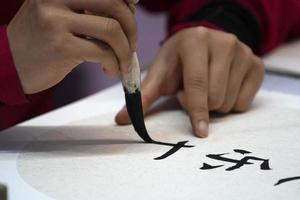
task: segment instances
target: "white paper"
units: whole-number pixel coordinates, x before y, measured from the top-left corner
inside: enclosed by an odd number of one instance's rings
[[[277,72],[288,73],[298,75],[300,75],[300,40],[298,40],[298,41],[286,44],[279,48],[273,51],[263,59],[266,66],[266,69]]]
[[[8,131],[0,136],[0,181],[4,176],[3,165],[14,169],[9,172],[16,181],[10,183],[10,187],[16,191],[20,190],[14,187],[23,186],[26,190],[19,192],[27,195],[31,199],[45,199],[50,198],[67,200],[76,199],[227,199],[297,199],[300,194],[300,181],[295,181],[276,186],[273,185],[280,179],[295,176],[300,176],[300,98],[281,94],[266,92],[260,92],[250,111],[246,113],[214,118],[212,119],[209,139],[200,139],[192,136],[189,120],[185,113],[175,106],[169,106],[176,103],[171,99],[166,102],[168,108],[161,112],[156,112],[147,118],[146,124],[149,132],[154,139],[174,143],[185,140],[195,148],[184,148],[164,160],[153,160],[168,151],[171,147],[140,143],[140,139],[131,126],[120,127],[115,125],[113,120],[115,113],[123,102],[120,97],[119,102],[110,104],[108,97],[114,96],[115,92],[122,89],[118,87],[103,94],[86,101],[86,109],[95,108],[97,100],[101,111],[98,115],[94,113],[89,117],[60,126],[44,126],[40,127],[29,122],[25,125]],[[225,156],[235,159],[240,159],[245,156],[232,151],[240,148],[254,153],[248,155],[269,159],[271,170],[260,170],[260,162],[253,161],[253,165],[246,165],[234,171],[224,170],[234,164],[211,159],[205,156],[209,154],[231,153]],[[200,170],[204,162],[213,165],[226,165],[220,168],[209,170]],[[56,111],[52,116],[59,115],[60,111]],[[107,103],[99,104],[100,100]],[[72,107],[79,108],[79,104]]]

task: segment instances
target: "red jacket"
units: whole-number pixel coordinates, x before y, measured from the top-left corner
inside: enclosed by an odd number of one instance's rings
[[[46,112],[50,110],[52,106],[52,92],[49,90],[33,95],[24,95],[20,81],[14,65],[7,37],[6,30],[6,26],[17,12],[22,3],[22,0],[8,0],[0,6],[0,130],[2,130],[9,127],[26,120]]]
[[[260,40],[253,36],[252,40],[259,41],[257,48],[257,53],[261,55],[268,52],[284,42],[300,35],[300,0],[234,0],[222,0],[224,1],[204,0],[141,0],[141,4],[151,11],[166,11],[169,15],[169,30],[171,34],[187,27],[203,25],[227,31],[232,31],[231,23],[224,24],[218,20],[224,18],[222,14],[216,20],[212,20],[210,16],[201,13],[205,13],[205,8],[213,2],[234,2],[245,9],[254,17],[259,29],[259,34]],[[51,109],[51,90],[46,91],[35,95],[24,95],[21,84],[15,69],[8,42],[6,32],[6,26],[15,14],[22,3],[22,0],[6,0],[5,5],[0,6],[0,130],[7,128],[25,120],[46,112]],[[247,21],[248,16],[242,16],[244,12],[238,12],[233,15],[230,12],[238,11],[236,6],[225,5],[225,9],[218,7],[214,7],[210,10],[207,9],[209,14],[213,12],[214,8],[218,8],[218,12],[214,13],[217,15],[223,12],[225,17],[231,16],[232,21],[236,17],[241,16],[240,22]],[[243,36],[243,25],[240,29],[241,38]]]

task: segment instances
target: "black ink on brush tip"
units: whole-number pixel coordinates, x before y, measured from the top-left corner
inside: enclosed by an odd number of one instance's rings
[[[133,93],[129,93],[126,88],[124,88],[125,94],[126,105],[128,112],[130,118],[135,130],[140,137],[147,143],[153,143],[153,141],[151,137],[149,135],[145,126],[143,111],[142,104],[141,94],[139,90],[137,90]]]
[[[143,111],[141,94],[139,90],[137,90],[133,93],[129,93],[126,88],[124,88],[125,94],[126,105],[128,113],[135,130],[140,137],[147,143],[152,143],[161,145],[174,146],[176,145],[174,144],[155,141],[150,137],[146,128],[144,118]]]

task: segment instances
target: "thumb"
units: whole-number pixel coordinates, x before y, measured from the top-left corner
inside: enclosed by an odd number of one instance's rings
[[[130,118],[128,114],[128,112],[126,106],[124,106],[118,113],[115,118],[115,122],[119,125],[126,125],[131,123]]]

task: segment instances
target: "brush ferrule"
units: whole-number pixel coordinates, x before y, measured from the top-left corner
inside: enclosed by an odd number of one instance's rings
[[[131,94],[141,90],[141,80],[140,67],[138,59],[137,54],[138,53],[134,52],[131,67],[131,71],[128,73],[123,73],[122,76],[122,82],[125,92]]]

